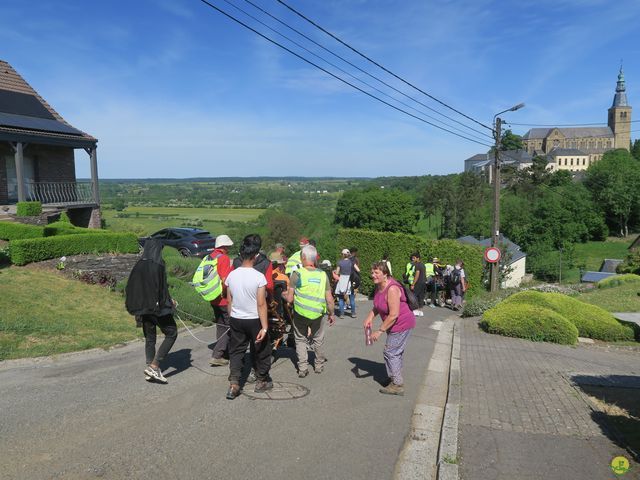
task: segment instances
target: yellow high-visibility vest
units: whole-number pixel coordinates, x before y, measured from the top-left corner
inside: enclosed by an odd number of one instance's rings
[[[215,300],[222,295],[223,289],[222,282],[217,270],[218,258],[222,255],[219,254],[212,258],[208,255],[204,258],[198,267],[192,279],[191,285],[195,287],[196,291],[201,295],[204,300],[209,301]]]
[[[294,310],[299,314],[310,319],[315,319],[323,315],[327,311],[325,294],[327,285],[327,276],[325,272],[319,269],[309,270],[306,268],[302,268],[296,271],[300,278],[300,287],[296,286],[294,294]]]
[[[285,274],[290,275],[295,269],[297,265],[301,263],[301,251],[297,251],[288,258],[285,268]]]

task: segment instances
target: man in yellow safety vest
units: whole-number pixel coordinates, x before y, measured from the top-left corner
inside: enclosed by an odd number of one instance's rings
[[[311,345],[316,357],[314,367],[316,373],[322,373],[326,359],[323,350],[326,323],[323,316],[328,312],[328,322],[330,326],[335,322],[334,307],[334,301],[326,273],[315,266],[317,259],[317,249],[311,245],[307,245],[301,248],[302,267],[291,274],[289,287],[286,298],[288,302],[294,304],[294,310],[292,322],[294,333],[298,363],[298,377],[303,378],[309,374],[307,346]]]

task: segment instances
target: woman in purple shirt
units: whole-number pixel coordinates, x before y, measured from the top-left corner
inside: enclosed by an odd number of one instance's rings
[[[404,388],[402,375],[403,355],[411,330],[415,327],[416,319],[412,311],[408,306],[402,286],[391,276],[386,263],[382,261],[373,264],[371,272],[372,280],[376,287],[374,299],[374,307],[364,320],[364,328],[371,327],[375,316],[379,314],[382,320],[380,328],[372,333],[371,337],[373,341],[377,341],[383,333],[387,333],[384,354],[385,364],[390,381],[387,386],[379,390],[382,394],[404,395]]]

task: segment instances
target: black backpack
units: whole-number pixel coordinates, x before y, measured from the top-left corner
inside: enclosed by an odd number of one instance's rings
[[[461,269],[456,269],[454,268],[450,275],[450,284],[454,286],[460,285],[461,281]]]
[[[360,287],[361,283],[361,278],[360,273],[355,270],[352,266],[352,270],[350,276],[350,280],[352,287],[353,290],[357,289]]]
[[[406,302],[409,307],[412,311],[415,310],[419,309],[420,307],[418,300],[416,296],[407,284],[402,284],[402,287],[406,298]]]

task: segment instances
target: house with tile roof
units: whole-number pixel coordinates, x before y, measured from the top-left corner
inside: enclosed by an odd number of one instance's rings
[[[72,222],[78,225],[100,227],[97,155],[98,139],[72,126],[48,103],[36,91],[8,62],[0,60],[0,205],[5,210],[11,211],[19,201],[40,201],[45,209],[66,210]],[[80,182],[76,179],[74,150],[85,151],[90,163],[91,182]]]
[[[521,247],[516,244],[503,235],[500,235],[500,239],[498,243],[502,252],[503,258],[506,259],[506,265],[511,271],[502,283],[501,288],[519,287],[526,275],[526,253],[521,250]],[[456,239],[461,243],[465,244],[478,245],[485,247],[492,247],[492,238],[478,239],[469,235]],[[501,264],[504,262],[501,259]]]

